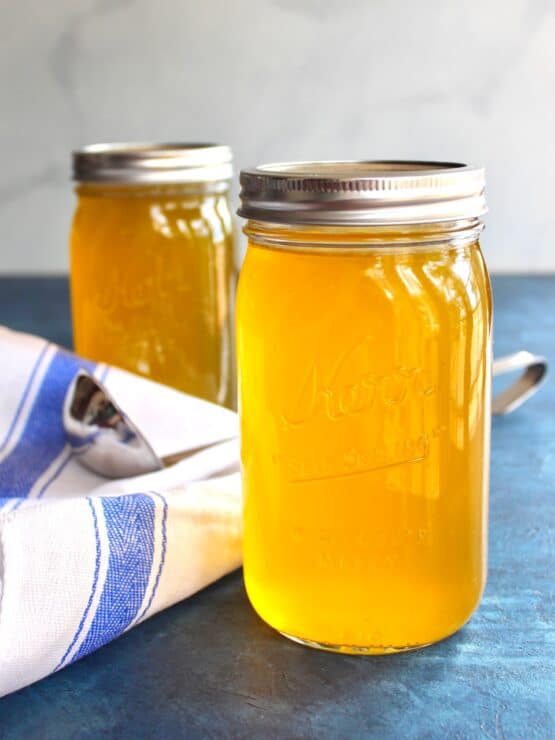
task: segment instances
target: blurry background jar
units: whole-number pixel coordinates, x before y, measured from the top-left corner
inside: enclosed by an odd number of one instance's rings
[[[234,405],[231,310],[234,278],[234,250],[228,186],[232,173],[230,148],[208,144],[98,144],[83,149],[73,154],[73,172],[78,200],[71,233],[71,290],[74,340],[76,352],[91,359],[116,365],[199,397],[228,406]]]

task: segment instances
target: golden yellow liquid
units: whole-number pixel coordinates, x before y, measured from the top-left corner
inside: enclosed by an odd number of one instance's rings
[[[234,273],[232,225],[226,193],[202,193],[162,186],[156,189],[140,187],[103,187],[89,185],[81,187],[71,235],[71,289],[75,351],[86,357],[118,366],[216,403],[232,406],[234,402],[231,308]]]
[[[249,598],[259,615],[280,632],[305,642],[348,652],[390,652],[426,645],[453,633],[466,622],[478,604],[485,583],[490,404],[491,299],[488,278],[478,243],[462,247],[372,248],[360,250],[284,249],[250,244],[238,286],[237,329],[244,502],[244,573]]]

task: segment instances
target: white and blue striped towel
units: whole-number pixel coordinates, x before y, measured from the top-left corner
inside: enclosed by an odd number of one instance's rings
[[[184,598],[241,565],[240,489],[237,440],[197,453],[168,469],[135,478],[109,482],[80,466],[62,428],[62,408],[66,390],[81,366],[99,378],[124,411],[134,403],[134,418],[141,413],[154,432],[172,439],[173,449],[195,449],[195,430],[200,430],[203,444],[232,437],[237,431],[236,414],[122,371],[88,362],[41,339],[0,328],[0,696],[21,688],[87,655],[155,613]],[[156,424],[156,407],[172,408],[172,418]]]

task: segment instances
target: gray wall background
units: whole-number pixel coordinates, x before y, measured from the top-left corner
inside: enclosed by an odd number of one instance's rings
[[[237,168],[266,161],[320,158],[425,158],[466,160],[487,166],[490,211],[484,245],[490,268],[496,271],[555,271],[555,144],[555,1],[547,0],[215,0],[0,0],[0,234],[0,272],[61,272],[67,270],[67,234],[73,206],[69,151],[86,143],[108,140],[215,140],[233,146]]]

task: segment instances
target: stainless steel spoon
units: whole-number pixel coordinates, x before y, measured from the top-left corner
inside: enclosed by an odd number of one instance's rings
[[[63,412],[63,425],[68,441],[73,448],[80,463],[89,469],[105,477],[112,478],[120,478],[131,477],[156,471],[174,464],[201,451],[227,443],[235,437],[227,437],[210,444],[206,444],[160,457],[156,453],[146,437],[120,407],[104,386],[86,371],[80,370],[67,391]],[[160,419],[160,423],[167,423],[166,419]]]
[[[521,370],[522,374],[511,384],[492,399],[492,414],[497,415],[504,415],[510,413],[518,408],[537,392],[546,377],[548,365],[545,358],[526,351],[521,351],[508,355],[493,360],[493,377],[498,376]]]

